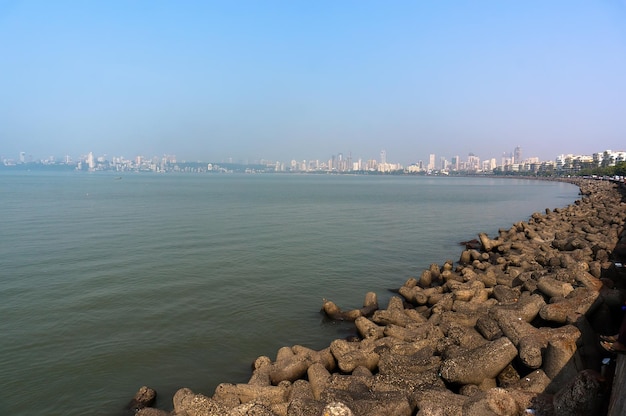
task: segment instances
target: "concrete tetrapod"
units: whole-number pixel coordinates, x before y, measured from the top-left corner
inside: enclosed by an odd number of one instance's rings
[[[507,337],[503,337],[496,340],[469,351],[466,355],[445,360],[442,365],[440,370],[442,378],[451,383],[466,384],[479,384],[485,379],[490,378],[494,378],[517,356],[518,352],[512,342]]]

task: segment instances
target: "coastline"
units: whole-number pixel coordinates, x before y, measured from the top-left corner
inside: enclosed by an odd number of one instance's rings
[[[623,186],[608,182],[569,179],[581,189],[582,198],[566,208],[534,214],[527,222],[518,222],[492,239],[481,233],[478,244],[463,251],[457,263],[434,264],[417,279],[408,279],[384,310],[378,307],[375,294],[367,294],[363,309],[344,312],[334,304],[324,303],[324,311],[332,318],[353,320],[360,335],[359,340],[335,340],[325,349],[317,352],[301,346],[282,347],[274,359],[258,357],[248,384],[220,384],[211,398],[182,388],[173,397],[173,412],[150,408],[154,392],[142,388],[129,407],[139,415],[309,415],[334,414],[374,415],[383,414],[412,415],[447,414],[532,414],[575,414],[583,409],[606,412],[603,406],[608,402],[606,378],[600,374],[603,355],[597,341],[597,333],[614,333],[614,329],[603,323],[621,300],[619,273],[614,264],[620,253],[615,249],[623,234],[623,226],[626,215]],[[585,385],[583,398],[575,395],[580,385]]]

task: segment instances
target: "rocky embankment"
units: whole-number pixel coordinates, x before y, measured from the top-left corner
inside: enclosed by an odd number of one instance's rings
[[[183,387],[173,397],[173,413],[148,407],[153,399],[150,389],[142,388],[132,404],[137,416],[162,416],[255,415],[259,416],[382,415],[554,415],[580,415],[603,414],[608,399],[606,378],[600,375],[603,353],[598,343],[598,333],[616,333],[610,310],[623,304],[621,271],[614,263],[626,257],[626,207],[621,186],[609,182],[580,180],[581,199],[567,207],[533,214],[529,220],[501,230],[494,239],[482,233],[477,240],[468,243],[458,262],[448,261],[442,265],[434,264],[418,278],[409,278],[384,309],[379,309],[375,294],[368,292],[362,309],[343,311],[330,301],[324,301],[323,310],[331,319],[353,320],[360,337],[334,340],[327,349],[317,351],[298,345],[280,348],[275,358],[260,357],[255,361],[251,379],[245,384],[220,384],[211,398]]]

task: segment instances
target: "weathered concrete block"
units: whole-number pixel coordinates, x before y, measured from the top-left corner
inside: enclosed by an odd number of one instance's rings
[[[354,414],[348,405],[341,402],[335,401],[330,403],[325,406],[322,412],[323,415],[336,416],[353,416]]]
[[[403,297],[409,302],[415,305],[425,305],[428,301],[428,295],[425,293],[423,288],[419,286],[407,287],[408,286],[403,286],[399,289],[398,293]]]
[[[216,388],[214,394],[211,399],[215,401],[219,404],[227,408],[232,408],[238,406],[241,402],[237,389],[235,385],[230,383],[220,383]]]
[[[472,327],[456,325],[449,325],[446,332],[448,338],[452,340],[455,344],[467,349],[473,349],[486,344],[488,341],[477,331]]]
[[[513,397],[507,390],[500,388],[492,388],[485,392],[470,397],[463,405],[463,416],[516,416],[520,414],[521,410]]]
[[[537,329],[522,318],[517,310],[501,309],[493,309],[490,315],[498,324],[504,335],[510,339],[515,345],[518,345],[521,339],[527,336],[534,334]]]
[[[490,288],[494,287],[498,284],[497,281],[497,275],[493,269],[492,267],[487,267],[486,270],[482,273],[477,274],[478,280],[482,282],[485,286],[485,287]]]
[[[480,316],[488,313],[491,308],[497,304],[497,299],[487,299],[483,301],[477,298],[473,298],[471,302],[455,301],[453,304],[452,310],[456,312],[462,313],[468,315],[473,315]]]
[[[372,338],[376,339],[381,338],[385,335],[384,334],[385,327],[376,325],[375,323],[364,317],[360,317],[355,320],[355,325],[360,335],[364,338]]]
[[[442,359],[438,356],[433,355],[434,351],[433,347],[428,346],[412,354],[404,355],[396,353],[390,350],[386,351],[380,353],[380,359],[378,364],[379,370],[379,374],[400,377],[411,377],[417,374],[438,369]]]
[[[271,384],[277,385],[282,381],[294,381],[301,378],[305,375],[308,368],[313,362],[321,362],[327,369],[332,370],[335,366],[335,359],[329,348],[323,350],[319,352],[302,346],[297,345],[290,348],[286,347],[279,349],[276,361],[270,364],[268,371]]]
[[[574,377],[559,391],[554,396],[554,406],[555,416],[583,416],[600,414],[603,404],[598,394],[602,386],[602,378],[599,373],[589,370],[585,370],[580,372]]]
[[[563,300],[548,304],[542,307],[539,314],[544,320],[560,323],[572,323],[576,321],[580,315],[584,315],[592,310],[599,298],[599,292],[582,287],[575,289]]]
[[[520,415],[528,416],[533,415],[554,415],[553,396],[549,394],[537,393],[516,389],[507,388],[506,390],[516,403],[521,411]]]
[[[582,368],[579,368],[576,361],[581,362],[574,358],[577,349],[576,340],[564,338],[559,339],[553,339],[549,341],[545,354],[543,368],[546,374],[552,381],[547,391],[549,393],[554,393],[564,386],[568,382],[574,378]]]
[[[377,294],[373,292],[368,292],[365,297],[362,309],[355,309],[347,311],[342,310],[333,302],[325,299],[323,303],[322,310],[330,319],[337,320],[353,321],[361,316],[370,317],[378,308]]]
[[[184,414],[188,416],[224,415],[227,415],[230,409],[219,403],[201,394],[196,394],[188,388],[182,388],[177,391],[173,397],[174,411],[178,414]]]
[[[471,254],[470,250],[464,250],[461,254],[459,261],[460,264],[469,264],[472,260]]]
[[[170,412],[163,410],[158,409],[154,408],[146,407],[138,410],[135,414],[135,416],[171,416]]]
[[[516,386],[520,380],[520,376],[516,369],[510,363],[499,373],[496,379],[498,386],[505,388],[510,387]]]
[[[368,378],[373,376],[372,372],[368,369],[364,367],[360,366],[356,368],[355,368],[352,373],[352,377],[361,377]]]
[[[220,404],[230,407],[236,402],[231,399],[235,396],[238,400],[237,405],[254,401],[262,402],[269,404],[281,403],[286,402],[289,394],[291,384],[287,382],[283,382],[278,386],[262,386],[246,384],[235,384],[223,383],[218,386],[212,399]]]
[[[483,250],[487,252],[489,252],[495,249],[500,245],[501,241],[497,240],[490,239],[487,234],[483,233],[479,233],[479,239]]]
[[[477,321],[476,328],[484,338],[490,341],[500,338],[503,334],[498,324],[495,320],[488,316],[481,316]]]
[[[453,292],[453,294],[455,301],[462,301],[466,302],[471,300],[475,293],[475,291],[471,289],[458,289]]]
[[[551,382],[550,378],[548,377],[542,369],[538,369],[520,378],[519,383],[514,387],[521,390],[533,393],[543,393]]]
[[[512,304],[518,301],[521,294],[519,288],[513,288],[509,285],[497,284],[493,289],[493,297],[499,302],[503,304]]]
[[[476,280],[478,280],[478,276],[476,272],[470,267],[466,267],[462,269],[462,274],[464,282],[470,282]]]
[[[544,294],[549,297],[565,297],[574,290],[571,284],[566,282],[562,282],[550,277],[543,277],[538,280],[537,284],[537,288]]]
[[[297,357],[301,357],[307,360],[311,363],[318,362],[322,363],[330,372],[336,368],[336,363],[332,354],[329,347],[323,349],[319,351],[314,350],[300,345],[293,345],[292,350]]]
[[[418,416],[462,416],[463,406],[467,401],[469,397],[453,393],[447,390],[429,390],[420,393],[418,397],[413,397],[416,404],[419,409]]]
[[[318,400],[304,399],[296,399],[289,402],[287,409],[287,416],[318,416],[323,415],[326,404]]]
[[[429,267],[429,271],[431,274],[433,281],[433,283],[440,284],[441,282],[441,269],[440,269],[438,264],[434,263],[432,263]]]
[[[256,359],[253,365],[253,372],[251,377],[248,382],[248,384],[259,385],[271,385],[270,374],[271,362],[270,358],[265,356],[261,356]]]
[[[481,315],[478,314],[464,313],[453,311],[448,311],[438,314],[437,324],[441,325],[456,324],[470,327],[474,327],[478,319]],[[432,316],[429,322],[434,323],[435,320]]]
[[[482,346],[470,351],[466,356],[447,360],[444,361],[441,368],[441,374],[443,378],[449,382],[463,384],[479,384],[486,378],[495,378],[517,355],[518,351],[510,340],[506,336],[497,340],[489,342]]]
[[[344,321],[353,321],[362,315],[360,310],[356,309],[348,311],[343,311],[333,302],[328,300],[324,300],[322,310],[330,319]]]
[[[599,291],[603,285],[600,279],[595,277],[588,272],[588,267],[585,263],[579,263],[573,274],[577,282],[578,282],[588,289],[594,291]],[[584,264],[585,267],[581,266],[580,264]]]
[[[133,398],[127,406],[127,408],[133,411],[137,411],[144,408],[152,406],[156,399],[157,394],[155,390],[146,386],[142,386],[136,393]]]
[[[361,343],[350,343],[344,340],[339,339],[332,342],[330,348],[331,351],[336,360],[341,371],[348,373],[352,372],[356,367],[361,366],[368,368],[370,371],[374,371],[377,367],[379,359],[379,355],[375,352],[373,348],[361,348]]]
[[[418,310],[409,308],[408,309],[404,309],[404,314],[411,319],[411,322],[407,325],[413,325],[416,323],[423,323],[427,322],[427,318],[421,313]]]
[[[228,412],[226,416],[246,416],[250,415],[261,416],[277,416],[277,414],[272,411],[271,406],[269,406],[264,403],[259,403],[253,402],[251,403],[242,404],[232,409]]]
[[[361,315],[366,317],[370,316],[374,311],[379,309],[379,306],[376,292],[367,292],[363,303],[363,307],[360,309]]]
[[[290,391],[289,390],[288,402],[290,402],[297,399],[301,399],[314,400],[313,390],[309,381],[305,380],[296,380],[292,385]]]
[[[478,386],[479,390],[483,392],[497,387],[497,383],[496,379],[492,378],[485,378]]]
[[[423,288],[427,288],[431,286],[432,282],[432,275],[430,271],[428,270],[424,270],[426,271],[423,271],[417,284]]]
[[[328,388],[331,375],[325,367],[319,363],[313,363],[309,368],[307,372],[308,379],[312,390],[313,396],[316,400],[319,400],[323,391]]]
[[[451,311],[454,301],[454,295],[451,293],[444,293],[441,297],[437,303],[432,308],[431,319],[435,315],[437,315],[447,311]]]
[[[272,384],[276,385],[285,380],[294,381],[303,377],[311,363],[311,361],[304,356],[299,356],[293,355],[290,358],[278,360],[270,365],[269,376],[270,374],[270,380]]]
[[[541,295],[537,294],[531,295],[527,292],[522,292],[517,303],[495,306],[490,312],[491,316],[495,318],[496,311],[514,311],[517,317],[526,322],[532,322],[539,313],[542,307],[546,305],[545,301]]]
[[[387,325],[392,324],[402,326],[406,326],[412,323],[417,322],[415,320],[404,312],[404,310],[392,310],[389,309],[385,310],[379,310],[375,312],[372,318],[372,321],[380,325]]]
[[[577,343],[582,334],[578,328],[572,325],[568,325],[558,328],[541,328],[521,338],[518,347],[520,360],[528,367],[534,369],[541,367],[543,363],[543,351],[547,348],[549,340],[562,339],[567,339]]]
[[[418,281],[416,278],[412,277],[411,277],[404,283],[403,287],[411,288],[416,286]]]
[[[408,342],[412,342],[422,340],[428,335],[421,326],[403,327],[391,324],[384,327],[384,335],[388,337],[392,337],[402,341]],[[432,326],[428,324],[427,328]]]

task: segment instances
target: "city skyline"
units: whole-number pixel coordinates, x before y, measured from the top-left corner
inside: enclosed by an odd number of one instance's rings
[[[609,149],[620,148],[626,134],[626,76],[626,2],[549,1],[505,2],[365,2],[352,0],[295,3],[242,1],[228,2],[74,1],[41,2],[24,0],[0,3],[0,36],[11,41],[0,43],[3,64],[0,73],[0,151],[5,158],[23,151],[46,158],[61,149],[72,156],[91,151],[95,154],[155,155],[174,154],[182,160],[324,159],[338,149],[364,159],[378,159],[383,148],[390,159],[405,165],[436,155],[475,153],[483,158],[500,158],[512,142],[545,161],[566,149],[575,154],[591,154],[599,142]]]
[[[0,166],[28,166],[33,164],[47,166],[59,165],[72,166],[79,170],[103,170],[126,171],[130,170],[159,171],[180,171],[183,165],[182,171],[204,172],[211,171],[230,171],[224,165],[250,166],[251,172],[358,172],[375,171],[381,173],[403,172],[408,173],[437,173],[464,172],[472,173],[519,172],[535,173],[564,170],[575,172],[585,168],[590,169],[603,166],[611,166],[626,161],[626,151],[606,149],[597,151],[587,155],[562,153],[549,160],[542,160],[535,156],[525,157],[521,146],[516,146],[513,151],[503,153],[500,159],[493,158],[481,159],[480,155],[471,153],[466,156],[438,156],[431,153],[426,161],[420,160],[407,165],[388,160],[386,150],[380,150],[379,159],[353,158],[351,152],[346,155],[340,152],[330,155],[328,159],[293,159],[285,161],[263,159],[251,161],[237,161],[229,159],[225,161],[207,160],[179,160],[176,155],[149,156],[137,155],[129,158],[124,155],[94,155],[93,151],[75,158],[67,155],[62,158],[50,157],[36,160],[25,152],[20,152],[18,159],[11,159],[0,155]]]
[[[244,160],[232,158],[218,160],[213,158],[209,158],[204,160],[179,158],[176,153],[159,155],[143,153],[129,155],[116,152],[97,154],[92,151],[82,152],[78,154],[70,154],[62,152],[49,155],[43,155],[32,152],[21,151],[16,155],[5,155],[0,148],[0,162],[17,162],[22,163],[29,162],[52,161],[58,162],[63,160],[74,161],[87,158],[90,154],[97,158],[121,158],[133,159],[138,157],[143,158],[159,158],[164,157],[187,162],[211,162],[249,164],[256,164],[265,161],[273,161],[285,163],[295,161],[299,162],[303,161],[328,160],[336,157],[353,160],[375,160],[379,163],[389,163],[407,165],[422,163],[426,165],[441,163],[444,159],[449,162],[455,158],[465,159],[469,157],[476,156],[482,160],[491,159],[515,159],[520,162],[522,149],[517,145],[513,150],[501,152],[500,158],[484,158],[471,152],[466,155],[450,152],[444,155],[438,155],[430,153],[420,158],[413,158],[413,161],[405,164],[399,162],[393,155],[388,158],[386,149],[381,149],[377,156],[366,158],[354,155],[350,152],[337,151],[322,159],[302,157],[301,155],[284,160],[270,157],[266,158],[256,158]],[[530,157],[534,159],[539,159],[535,156]]]

